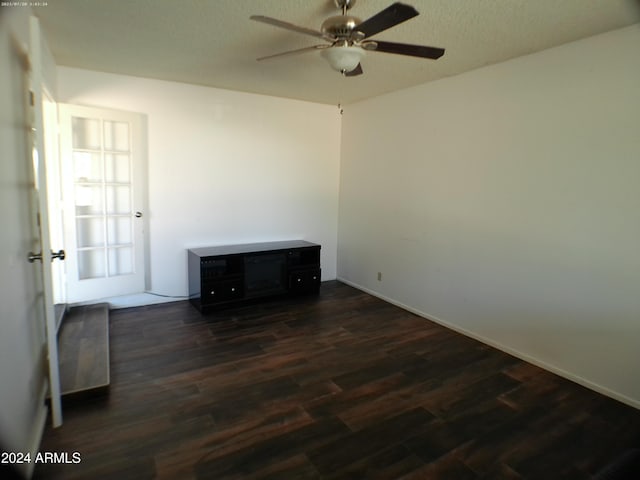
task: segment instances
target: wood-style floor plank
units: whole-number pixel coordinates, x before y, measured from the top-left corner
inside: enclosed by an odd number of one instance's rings
[[[186,302],[111,311],[111,384],[107,395],[64,402],[64,425],[58,429],[47,428],[40,451],[80,452],[81,464],[36,464],[36,479],[333,479],[499,479],[522,480],[569,478],[575,480],[588,479],[627,449],[640,446],[640,412],[336,281],[324,283],[318,296],[272,301],[203,315]]]

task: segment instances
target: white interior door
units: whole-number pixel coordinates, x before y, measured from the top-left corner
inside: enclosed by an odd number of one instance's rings
[[[43,297],[46,328],[49,383],[49,392],[52,408],[52,422],[54,426],[60,426],[62,422],[59,375],[57,334],[57,328],[54,309],[51,262],[56,258],[51,247],[48,207],[47,180],[45,163],[43,93],[44,89],[42,75],[42,44],[38,19],[31,16],[30,21],[30,37],[29,54],[31,67],[30,78],[32,117],[32,156],[34,171],[34,190],[35,200],[33,204],[34,211],[33,216],[36,220],[40,241],[39,252],[31,251],[28,259],[33,263],[39,263],[42,269]]]
[[[29,47],[30,41],[28,9],[0,7],[0,253],[0,442],[4,451],[30,453],[33,459],[40,448],[40,441],[47,417],[45,402],[49,387],[46,365],[45,303],[43,287],[43,272],[40,262],[28,263],[29,252],[40,253],[42,248],[37,218],[38,205],[32,158],[33,134],[33,117],[30,92],[33,88],[31,70],[33,63]],[[34,465],[33,462],[16,465],[17,473],[28,479]],[[4,465],[0,465],[0,471],[5,474]]]
[[[67,302],[84,302],[109,297],[143,292],[145,287],[144,262],[144,224],[143,220],[145,148],[142,135],[142,118],[140,114],[98,108],[59,104],[60,148],[63,184],[63,198],[65,245],[67,253]]]

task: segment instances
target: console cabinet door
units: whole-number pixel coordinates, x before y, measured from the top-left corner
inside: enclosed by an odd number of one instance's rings
[[[308,270],[302,270],[290,273],[289,278],[289,291],[292,293],[305,293],[314,292],[318,290],[320,286],[321,270],[319,269],[312,269]]]

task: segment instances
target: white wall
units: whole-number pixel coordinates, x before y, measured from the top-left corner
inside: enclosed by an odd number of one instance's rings
[[[29,8],[0,8],[0,226],[0,331],[0,446],[8,451],[36,453],[46,418],[44,402],[46,387],[44,336],[44,313],[42,297],[41,264],[27,262],[28,251],[39,251],[40,247],[35,218],[34,180],[31,162],[30,139],[30,124],[27,111],[27,101],[29,88],[28,75]],[[33,464],[23,464],[22,472],[33,469]],[[6,472],[7,465],[0,465],[0,471]]]
[[[340,117],[336,107],[203,87],[58,67],[58,90],[60,102],[106,107],[144,113],[148,122],[148,208],[145,213],[149,225],[150,291],[167,295],[187,295],[186,249],[191,247],[290,239],[303,239],[321,244],[323,280],[334,279],[336,274],[337,210],[339,177]]]
[[[343,119],[339,224],[338,277],[492,344],[640,407],[640,84],[640,24],[465,74],[347,106]]]

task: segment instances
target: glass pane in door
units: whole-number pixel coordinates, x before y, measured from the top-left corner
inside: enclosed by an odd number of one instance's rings
[[[105,171],[105,178],[107,182],[114,183],[130,183],[131,179],[131,174],[130,170],[131,168],[129,155],[123,154],[105,154],[105,160],[106,164]]]
[[[106,150],[126,152],[130,150],[129,143],[129,124],[125,122],[109,121],[104,121],[104,147]]]
[[[102,215],[104,212],[104,187],[100,184],[77,184],[75,186],[75,200],[76,214],[77,216],[88,215]]]
[[[109,276],[113,276],[124,275],[133,273],[133,249],[130,247],[122,247],[118,248],[111,248],[108,253],[109,259]]]
[[[90,250],[82,250],[78,252],[78,266],[79,278],[82,280],[101,278],[106,277],[105,262],[105,253],[103,249],[92,249]]]
[[[106,198],[107,204],[106,212],[111,215],[116,214],[120,215],[125,214],[131,214],[131,188],[127,185],[108,185]]]
[[[74,178],[76,182],[100,182],[103,175],[102,160],[99,153],[82,151],[77,151],[73,153],[74,165]]]
[[[76,222],[76,228],[77,244],[78,248],[93,247],[105,247],[104,228],[104,223],[103,219],[98,217],[99,218],[78,218]]]
[[[109,217],[107,220],[107,233],[108,231],[107,240],[109,245],[123,245],[132,243],[132,234],[133,226],[131,217]]]
[[[74,117],[72,120],[72,144],[74,149],[83,149],[96,150],[101,148],[102,142],[100,124],[100,119],[94,119]]]

